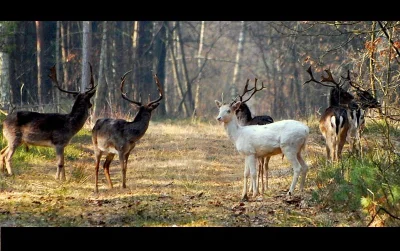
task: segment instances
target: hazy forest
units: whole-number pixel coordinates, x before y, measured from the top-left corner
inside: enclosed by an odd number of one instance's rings
[[[74,100],[72,96],[58,90],[49,77],[51,67],[55,66],[58,80],[64,90],[83,92],[89,87],[91,69],[97,90],[92,99],[93,106],[84,128],[72,141],[66,153],[65,167],[70,184],[62,185],[54,181],[55,163],[54,151],[35,146],[26,153],[22,146],[13,160],[17,173],[13,178],[0,174],[0,193],[3,201],[0,205],[0,226],[134,226],[370,226],[400,226],[400,131],[399,127],[400,113],[400,21],[0,21],[0,96],[1,122],[7,114],[22,110],[52,113],[69,113]],[[244,159],[236,154],[233,146],[215,119],[218,113],[214,100],[222,100],[229,103],[241,92],[248,80],[251,86],[257,81],[266,87],[247,101],[253,115],[270,115],[274,120],[291,119],[305,121],[313,131],[307,158],[311,170],[308,179],[308,193],[304,198],[280,201],[276,208],[269,208],[270,198],[278,200],[280,191],[287,189],[291,174],[290,165],[278,156],[270,166],[271,171],[283,164],[287,169],[287,181],[266,193],[264,201],[256,200],[249,203],[238,203],[242,184]],[[93,170],[94,165],[90,131],[95,121],[102,117],[132,119],[137,110],[121,97],[120,85],[122,75],[132,70],[125,80],[125,95],[134,100],[156,99],[159,94],[152,75],[157,74],[161,84],[164,97],[158,108],[154,110],[148,131],[131,155],[127,174],[135,176],[127,193],[122,190],[108,191],[103,176],[100,195],[93,195]],[[348,74],[362,88],[369,91],[382,105],[380,109],[370,109],[367,114],[362,157],[344,153],[346,158],[336,165],[326,162],[324,142],[318,128],[318,118],[329,105],[329,88],[307,80],[311,79],[306,70],[311,66],[315,79],[320,80],[328,69],[337,83]],[[222,212],[191,211],[191,216],[187,219],[164,202],[178,200],[172,189],[179,181],[162,180],[157,186],[154,180],[142,186],[152,186],[158,194],[153,202],[144,202],[147,197],[141,196],[138,181],[147,179],[148,171],[141,170],[146,165],[144,158],[171,161],[180,157],[185,169],[197,147],[210,147],[200,165],[212,177],[219,179],[226,174],[214,174],[224,165],[235,167],[234,178],[225,181],[233,197],[216,199],[203,188],[198,188],[200,181],[193,181],[200,172],[192,170],[176,176],[185,178],[182,207],[194,199],[204,200],[211,207],[230,211],[233,218]],[[106,209],[99,215],[81,212],[83,221],[66,221],[68,213],[44,208],[39,213],[29,206],[18,208],[6,199],[14,196],[14,190],[31,196],[34,192],[36,204],[70,203],[79,196],[73,193],[80,186],[84,187],[87,201],[79,207],[105,207],[111,205],[131,211],[119,219],[107,219]],[[159,156],[153,152],[163,146],[164,142],[151,146],[150,138],[156,142],[162,138],[174,145],[183,144],[180,152]],[[330,215],[313,218],[303,210],[305,197],[308,207]],[[46,215],[45,221],[22,216],[24,210]],[[287,216],[284,206],[289,205],[297,210],[297,221]],[[113,164],[115,184],[119,188],[120,176],[119,165]],[[198,144],[185,147],[186,141],[191,136],[199,139]],[[166,139],[169,131],[177,133],[180,137]],[[224,149],[224,162],[217,154],[219,147]],[[35,156],[43,156],[43,163],[34,161]],[[161,176],[152,165],[151,175]],[[221,216],[217,221],[210,220],[213,214]],[[20,211],[19,217],[11,215],[14,211]],[[115,199],[119,192],[127,196]],[[65,215],[63,222],[55,215]],[[1,148],[7,144],[2,137]],[[80,164],[80,160],[85,161],[87,168]],[[144,161],[139,168],[135,162]],[[161,214],[156,207],[164,207]],[[159,191],[164,186],[169,192]],[[343,88],[350,90],[350,86],[344,84]]]

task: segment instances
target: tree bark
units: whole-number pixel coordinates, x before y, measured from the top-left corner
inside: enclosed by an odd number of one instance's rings
[[[234,68],[232,81],[231,86],[231,92],[230,94],[232,99],[236,98],[236,97],[238,93],[238,87],[237,89],[238,84],[237,81],[240,77],[240,72],[241,68],[240,61],[242,57],[244,50],[245,37],[246,27],[246,23],[245,21],[241,21],[241,28],[239,36],[237,49],[236,54],[235,66]]]
[[[201,67],[202,63],[201,55],[202,55],[204,41],[204,37],[205,21],[201,21],[200,33],[199,38],[199,46],[197,52],[197,66],[199,73],[198,80],[197,78],[197,83],[195,91],[195,95],[194,108],[195,113],[197,113],[199,112],[200,100],[200,83],[202,75]]]
[[[107,59],[107,21],[103,21],[102,40],[101,45],[100,60],[99,64],[98,81],[98,85],[94,101],[94,105],[92,121],[96,121],[102,111],[104,112],[106,100],[107,86],[106,86],[104,70],[106,65]]]
[[[43,75],[43,42],[44,44],[43,37],[43,31],[42,22],[40,21],[35,21],[36,33],[36,49],[37,69],[37,94],[39,106],[43,104],[43,88],[44,90],[42,77]],[[40,106],[40,110],[44,107]]]
[[[91,44],[91,21],[83,21],[83,27],[82,58],[82,78],[80,90],[81,93],[85,92],[86,86],[88,86],[89,85],[91,76],[89,66],[91,54],[90,52]]]

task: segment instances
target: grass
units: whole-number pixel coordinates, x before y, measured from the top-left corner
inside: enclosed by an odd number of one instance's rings
[[[116,157],[111,164],[110,171],[114,189],[109,190],[101,168],[99,174],[99,194],[94,193],[94,160],[90,130],[84,128],[72,139],[71,143],[65,150],[65,163],[67,182],[55,181],[56,163],[54,150],[50,148],[31,147],[27,153],[21,146],[13,158],[13,168],[15,175],[11,177],[0,174],[0,226],[55,226],[59,227],[76,226],[140,226],[151,227],[178,226],[187,227],[248,226],[252,227],[271,226],[365,226],[368,220],[359,212],[341,212],[322,200],[323,194],[319,187],[326,185],[334,172],[324,177],[319,174],[326,172],[324,143],[315,121],[309,121],[311,133],[305,158],[310,167],[305,190],[301,195],[295,189],[295,200],[288,200],[285,194],[291,182],[292,172],[287,160],[278,156],[272,157],[270,163],[269,189],[264,194],[245,203],[240,202],[242,185],[244,158],[238,155],[233,145],[229,140],[222,126],[215,121],[166,120],[151,122],[145,136],[138,142],[129,159],[127,174],[127,189],[121,189],[121,170]]]

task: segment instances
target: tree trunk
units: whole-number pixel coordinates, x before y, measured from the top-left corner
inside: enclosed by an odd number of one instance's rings
[[[4,52],[0,52],[0,109],[4,110],[8,112],[11,107],[10,105],[11,103],[10,82],[10,57],[8,53]],[[4,28],[2,23],[0,21],[0,33],[2,33]]]
[[[100,60],[99,64],[98,81],[98,85],[94,101],[93,118],[92,122],[95,122],[99,116],[102,111],[104,112],[106,100],[107,86],[106,86],[104,70],[106,65],[107,59],[107,21],[104,21],[103,23],[102,40],[101,45]]]
[[[181,61],[182,73],[184,81],[186,85],[186,91],[183,96],[181,103],[185,103],[185,99],[187,96],[188,110],[186,116],[191,116],[189,115],[193,112],[194,106],[192,94],[191,83],[190,84],[189,79],[186,61],[186,56],[184,48],[184,42],[182,38],[181,30],[180,26],[180,22],[177,22],[177,33],[181,55],[182,60]]]
[[[237,89],[238,84],[237,81],[240,77],[240,69],[241,71],[240,61],[242,57],[244,49],[245,36],[246,28],[246,23],[245,21],[241,21],[241,30],[239,36],[238,45],[236,55],[235,66],[234,68],[232,81],[231,86],[231,92],[230,94],[232,99],[236,98],[236,97],[238,93],[238,87]]]
[[[61,63],[60,56],[60,41],[61,25],[61,21],[57,21],[56,36],[56,41],[55,45],[56,45],[55,51],[56,61],[56,72],[57,76],[60,76],[60,61]],[[56,102],[56,110],[58,114],[60,111],[60,93],[58,89],[56,88],[52,88],[53,98]]]
[[[69,89],[70,87],[68,84],[69,76],[68,65],[68,61],[67,42],[67,32],[65,28],[64,29],[65,26],[69,27],[67,25],[62,22],[61,21],[60,28],[60,32],[61,54],[61,60],[63,68],[62,82],[66,87],[66,89]]]
[[[199,76],[198,76],[196,88],[195,93],[194,112],[197,113],[199,112],[200,104],[200,83],[202,75],[201,67],[202,63],[201,55],[202,55],[204,41],[204,37],[205,21],[201,21],[200,35],[199,38],[199,45],[197,53],[197,67],[199,72]]]
[[[80,90],[81,93],[85,92],[86,87],[89,85],[91,76],[89,66],[90,61],[91,35],[91,21],[83,21],[83,32],[82,53],[82,80]]]
[[[174,41],[174,34],[168,25],[169,32],[168,33],[168,47],[170,51],[171,61],[171,66],[173,73],[173,85],[176,85],[176,89],[178,90],[178,95],[181,101],[182,100],[183,100],[183,94],[182,85],[180,81],[178,69],[178,65],[174,48],[174,43],[171,41]],[[174,112],[174,113],[183,111],[181,112],[186,116],[187,114],[187,108],[185,103],[183,101],[182,105],[182,110],[180,110],[180,106],[175,106],[174,103],[172,100],[169,103],[174,107],[175,107]]]
[[[155,34],[154,45],[154,55],[153,64],[154,64],[153,68],[161,82],[163,94],[164,92],[165,71],[166,53],[166,28],[164,24],[164,22],[159,22],[158,25],[157,30],[157,34]],[[163,118],[166,114],[166,110],[165,101],[161,102],[159,106],[155,112],[161,116]],[[158,92],[157,89],[153,95],[151,96],[156,97],[158,96]]]
[[[38,101],[39,105],[43,104],[43,88],[44,90],[42,77],[43,75],[43,42],[44,44],[43,37],[43,31],[42,22],[40,21],[35,21],[36,33],[36,49],[37,69],[37,87]],[[42,111],[43,107],[41,105],[40,108]]]

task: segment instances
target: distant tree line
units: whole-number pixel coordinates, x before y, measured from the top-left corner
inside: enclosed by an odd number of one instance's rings
[[[328,67],[337,78],[346,75],[347,70],[351,71],[353,79],[366,89],[370,89],[384,105],[382,113],[393,119],[397,119],[399,100],[399,21],[328,21],[322,22],[308,21],[73,21],[0,21],[0,107],[4,111],[23,109],[54,112],[69,112],[71,98],[55,89],[48,75],[50,67],[56,65],[58,78],[64,89],[84,91],[88,81],[90,63],[98,90],[94,99],[93,118],[123,116],[134,112],[127,102],[122,101],[119,88],[121,78],[126,71],[134,70],[126,79],[126,92],[131,99],[147,101],[149,95],[153,98],[159,95],[152,74],[157,74],[163,86],[165,98],[155,113],[156,118],[186,118],[194,116],[209,119],[215,116],[214,100],[223,97],[227,103],[243,88],[247,78],[253,86],[255,77],[267,87],[248,102],[254,114],[271,116],[276,120],[286,118],[299,118],[317,114],[327,107],[327,88],[310,84],[302,85],[308,78],[306,70],[312,64],[315,73],[320,75]]]

